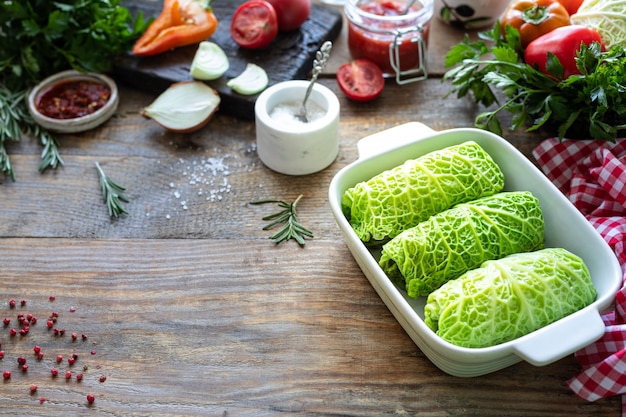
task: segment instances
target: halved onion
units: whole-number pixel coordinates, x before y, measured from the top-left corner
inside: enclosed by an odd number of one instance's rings
[[[165,128],[174,132],[185,133],[196,131],[204,126],[211,118],[218,109],[221,100],[219,94],[213,89],[201,81],[184,81],[173,84],[141,112],[143,116],[152,119]]]
[[[229,87],[238,93],[244,95],[252,95],[260,92],[266,88],[269,82],[267,74],[265,70],[259,66],[251,63],[249,63],[241,74],[227,82],[227,86]]]
[[[214,80],[219,78],[225,74],[229,67],[229,61],[227,56],[220,46],[212,42],[204,41],[200,43],[194,57],[190,70],[190,74],[194,79],[201,80]]]

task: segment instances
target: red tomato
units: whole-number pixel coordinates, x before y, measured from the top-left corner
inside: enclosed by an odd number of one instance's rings
[[[277,35],[278,30],[277,15],[272,5],[265,1],[261,0],[252,0],[244,3],[236,10],[232,18],[230,29],[231,36],[236,43],[244,48],[255,49],[262,48],[270,44],[274,40]]]
[[[311,5],[311,0],[267,0],[274,8],[276,12],[278,21],[278,26],[280,31],[291,31],[299,28],[307,19],[310,13]]]
[[[366,59],[358,59],[351,62],[341,65],[337,73],[337,80],[340,88],[348,98],[357,101],[363,102],[372,100],[380,95],[384,87],[384,78],[381,69],[374,63]]]
[[[562,4],[570,15],[570,16],[576,13],[581,5],[583,1],[584,0],[558,0],[558,2]]]

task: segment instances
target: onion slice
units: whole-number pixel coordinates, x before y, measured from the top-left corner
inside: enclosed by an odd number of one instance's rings
[[[220,46],[212,42],[204,41],[200,43],[194,57],[190,70],[190,75],[197,80],[214,80],[223,76],[229,68],[229,61],[227,56]]]
[[[244,71],[238,76],[228,81],[226,85],[238,93],[244,95],[252,95],[260,92],[266,88],[269,82],[267,74],[264,69],[254,64],[249,63]]]
[[[219,94],[213,89],[201,81],[184,81],[173,84],[141,112],[143,116],[152,119],[165,128],[175,132],[186,133],[195,131],[205,126],[218,109],[221,100]]]

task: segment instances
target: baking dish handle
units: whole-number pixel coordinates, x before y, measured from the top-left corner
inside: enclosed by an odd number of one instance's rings
[[[593,309],[586,309],[566,318],[553,326],[549,326],[538,331],[516,344],[514,349],[519,356],[526,361],[536,366],[543,366],[560,359],[590,344],[600,338],[605,333],[605,325],[598,311]]]
[[[372,156],[378,155],[385,151],[396,148],[410,142],[414,142],[419,139],[430,135],[435,131],[422,123],[418,122],[409,122],[363,138],[357,144],[359,159],[363,159]]]

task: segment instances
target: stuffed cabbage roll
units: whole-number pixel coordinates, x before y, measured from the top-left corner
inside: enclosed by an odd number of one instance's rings
[[[526,190],[514,192],[503,192],[458,205],[435,215],[414,227],[401,233],[383,246],[379,264],[390,279],[402,288],[406,289],[409,296],[413,298],[427,295],[449,280],[458,277],[467,271],[478,267],[487,260],[496,259],[515,253],[531,251],[542,248],[544,243],[544,222],[539,200]]]
[[[509,341],[532,332],[579,310],[595,301],[597,294],[584,261],[576,255],[562,248],[547,248],[533,252],[514,254],[504,258],[485,262],[480,268],[469,271],[461,277],[450,281],[429,295],[425,308],[425,323],[443,339],[455,345],[473,348],[488,347]]]
[[[432,152],[415,159],[408,160],[404,164],[383,172],[367,181],[359,183],[345,192],[342,199],[342,210],[360,239],[367,244],[373,245],[383,243],[394,237],[404,230],[416,225],[433,215],[454,205],[501,191],[504,185],[504,175],[490,155],[475,142],[469,141],[464,143]]]

